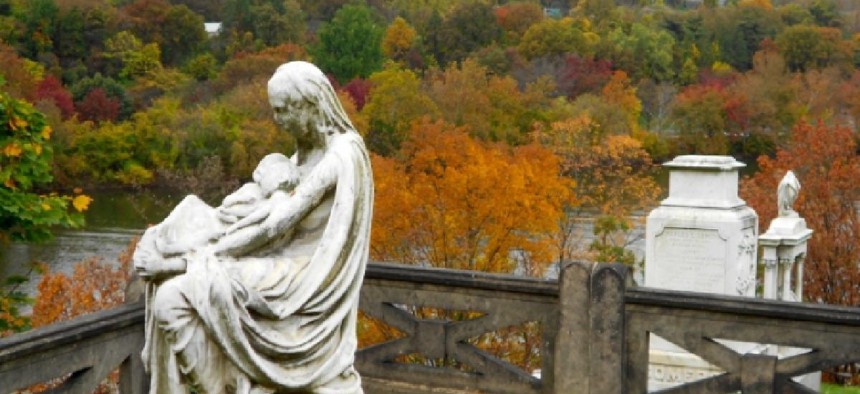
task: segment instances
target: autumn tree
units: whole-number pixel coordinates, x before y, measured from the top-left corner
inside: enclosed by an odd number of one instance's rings
[[[437,105],[421,90],[421,81],[415,73],[396,64],[388,64],[385,69],[372,75],[369,80],[372,87],[372,93],[363,109],[362,113],[369,121],[370,130],[367,136],[369,148],[376,153],[387,156],[399,151],[401,143],[406,139],[411,123],[422,116],[438,116]]]
[[[308,60],[308,56],[303,48],[294,44],[284,44],[276,47],[267,48],[256,52],[238,52],[224,64],[215,81],[218,92],[222,93],[238,86],[252,82],[270,78],[272,73],[277,67],[285,62],[296,60]]]
[[[71,94],[61,83],[55,76],[48,75],[37,85],[35,95],[37,100],[46,100],[52,102],[61,112],[63,119],[66,119],[73,115],[75,110]]]
[[[355,105],[357,110],[362,110],[368,99],[372,85],[370,81],[359,78],[355,78],[341,88],[342,90],[348,93],[351,99]]]
[[[532,25],[541,21],[544,17],[542,7],[538,4],[526,2],[512,2],[495,8],[496,23],[503,29],[506,42],[513,44],[517,44],[522,36]]]
[[[587,58],[576,55],[568,55],[565,59],[565,63],[557,82],[559,91],[571,99],[574,99],[581,94],[590,92],[595,93],[599,91],[612,75],[612,63],[606,60]]]
[[[718,85],[694,85],[686,88],[676,96],[673,112],[673,118],[677,125],[676,152],[686,154],[709,154],[724,155],[729,153],[730,142],[726,133],[729,129],[728,108],[732,103],[732,98],[725,89]]]
[[[801,183],[801,189],[795,208],[815,232],[809,242],[808,255],[804,269],[804,299],[814,302],[855,306],[860,305],[860,292],[857,287],[860,276],[860,267],[856,264],[860,257],[860,250],[856,241],[860,233],[860,221],[857,216],[856,203],[860,198],[860,184],[856,181],[860,175],[860,160],[856,153],[857,146],[854,133],[844,126],[829,126],[820,122],[814,125],[801,122],[793,130],[789,144],[777,151],[775,157],[761,156],[758,161],[760,171],[751,177],[745,177],[741,183],[741,196],[758,214],[762,233],[777,214],[776,193],[778,184],[787,171],[793,171]]]
[[[459,126],[469,126],[469,133],[482,139],[515,143],[522,141],[523,133],[531,128],[534,114],[530,113],[525,105],[524,97],[515,80],[508,76],[498,76],[489,74],[488,70],[470,58],[459,64],[452,63],[444,70],[431,73],[427,75],[429,94],[440,110],[441,116],[446,122]]]
[[[273,46],[288,43],[300,44],[304,42],[306,30],[305,14],[298,2],[294,0],[280,1],[263,0],[254,2],[244,1],[236,1],[229,3],[235,7],[241,5],[244,14],[235,15],[229,10],[225,14],[225,29],[236,29],[240,31],[252,33],[255,38],[267,46]]]
[[[385,56],[392,60],[399,61],[405,60],[408,53],[415,45],[417,34],[414,28],[408,24],[405,19],[398,17],[387,27],[382,42],[382,50]]]
[[[465,130],[442,122],[426,120],[414,123],[398,159],[373,156],[376,206],[372,230],[371,254],[374,259],[416,264],[431,264],[437,267],[511,273],[519,264],[528,275],[541,276],[547,265],[555,260],[552,239],[555,227],[562,216],[565,203],[571,198],[571,182],[560,175],[558,159],[547,149],[532,145],[515,148],[483,142],[469,137]]]
[[[372,73],[380,69],[382,65],[382,51],[381,42],[384,31],[377,21],[372,9],[365,5],[355,4],[349,4],[338,10],[331,21],[322,25],[318,30],[319,44],[313,47],[311,52],[316,62],[324,72],[333,74],[343,84],[355,77],[366,78]]]
[[[0,64],[4,64],[0,69],[0,77],[3,80],[2,89],[16,99],[33,100],[35,96],[35,92],[38,79],[32,71],[31,61],[18,55],[14,48],[8,46],[0,42]]]
[[[598,94],[589,93],[578,96],[571,104],[571,112],[576,116],[588,116],[593,122],[591,131],[595,133],[595,138],[601,139],[609,135],[624,135],[640,139],[644,139],[644,132],[639,125],[639,119],[642,109],[642,104],[636,94],[636,89],[625,72],[621,71],[615,71]]]
[[[125,301],[125,291],[131,271],[131,256],[136,245],[134,241],[120,256],[118,265],[93,257],[75,264],[73,273],[69,275],[59,272],[51,272],[43,266],[44,273],[38,285],[38,292],[32,315],[32,324],[34,328],[69,320],[75,317],[119,306]]]
[[[84,98],[77,103],[76,108],[81,120],[86,121],[100,122],[107,121],[113,121],[117,120],[119,114],[120,104],[116,99],[110,98],[106,94],[104,89],[100,88],[96,88],[89,91]]]
[[[652,207],[660,193],[660,188],[651,175],[654,168],[650,156],[643,148],[642,143],[628,135],[606,134],[600,132],[598,123],[586,113],[564,121],[553,123],[548,129],[537,129],[533,136],[538,142],[552,150],[560,159],[562,174],[573,180],[573,192],[577,197],[576,203],[567,207],[571,216],[560,222],[555,239],[560,259],[580,258],[584,257],[601,261],[633,263],[632,253],[624,248],[632,241],[629,230],[634,228],[631,213]],[[595,241],[588,251],[578,250],[574,241],[578,236],[574,222],[575,218],[587,214],[595,217],[594,228]]]
[[[755,54],[753,62],[753,69],[735,78],[734,82],[727,87],[729,97],[736,100],[743,99],[742,111],[741,115],[745,118],[746,132],[751,139],[773,146],[776,141],[782,140],[787,141],[790,130],[802,116],[803,108],[797,99],[800,88],[798,81],[787,71],[784,60],[772,43],[766,43],[762,50]],[[773,150],[759,150],[759,153],[772,154]]]
[[[82,79],[70,87],[70,91],[77,107],[92,90],[100,88],[105,92],[106,97],[112,100],[116,100],[120,105],[117,119],[122,120],[127,119],[133,112],[132,102],[124,87],[115,80],[111,78],[102,76],[101,74],[96,74],[95,76]]]
[[[827,67],[851,57],[841,49],[841,32],[837,29],[803,25],[795,25],[786,29],[776,37],[776,42],[789,70],[801,72],[817,68]]]
[[[538,57],[549,56],[558,56],[570,53],[589,58],[593,53],[593,47],[600,38],[594,33],[583,29],[575,23],[572,18],[564,18],[559,20],[548,18],[530,26],[523,35],[518,46],[519,52],[528,60]]]

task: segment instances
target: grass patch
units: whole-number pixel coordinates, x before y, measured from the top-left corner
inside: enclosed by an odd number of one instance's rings
[[[821,393],[826,394],[860,394],[860,387],[856,386],[846,386],[831,384],[822,383],[821,388]]]

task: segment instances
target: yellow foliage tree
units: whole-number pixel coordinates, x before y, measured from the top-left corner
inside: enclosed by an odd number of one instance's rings
[[[362,110],[362,114],[366,117],[370,129],[368,136],[370,149],[379,154],[388,155],[398,150],[402,141],[406,138],[406,133],[411,122],[425,115],[436,116],[438,112],[436,105],[421,89],[421,81],[415,73],[401,67],[395,63],[388,63],[384,70],[371,75],[369,79],[372,85],[370,95],[366,104]]]
[[[541,276],[547,264],[556,259],[553,247],[553,233],[563,215],[563,208],[573,198],[571,181],[559,174],[559,159],[550,151],[535,144],[515,148],[480,141],[470,137],[465,128],[425,119],[414,124],[397,160],[374,156],[376,199],[371,248],[372,258],[415,264],[428,263],[438,267],[496,272],[512,272],[519,264],[528,274]]]
[[[390,59],[397,61],[402,61],[413,45],[417,36],[415,29],[402,17],[397,17],[389,26],[386,30],[381,43],[383,54]]]

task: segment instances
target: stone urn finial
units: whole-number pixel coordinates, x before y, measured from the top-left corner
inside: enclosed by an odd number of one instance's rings
[[[777,191],[778,211],[778,217],[799,217],[798,213],[792,208],[798,196],[801,187],[799,181],[792,171],[788,171],[779,184]]]

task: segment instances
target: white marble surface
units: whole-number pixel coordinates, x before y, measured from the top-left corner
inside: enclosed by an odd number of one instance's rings
[[[285,164],[283,156],[267,156],[255,172],[253,182],[239,189],[216,209],[189,195],[164,222],[147,230],[134,255],[134,266],[147,282],[146,344],[143,353],[144,364],[151,376],[151,393],[186,393],[190,384],[207,393],[263,393],[286,392],[361,393],[360,377],[352,366],[357,345],[356,330],[358,298],[368,254],[373,198],[373,188],[370,161],[362,139],[351,124],[325,75],[310,63],[294,62],[280,66],[267,85],[276,124],[297,139],[297,153]]]

